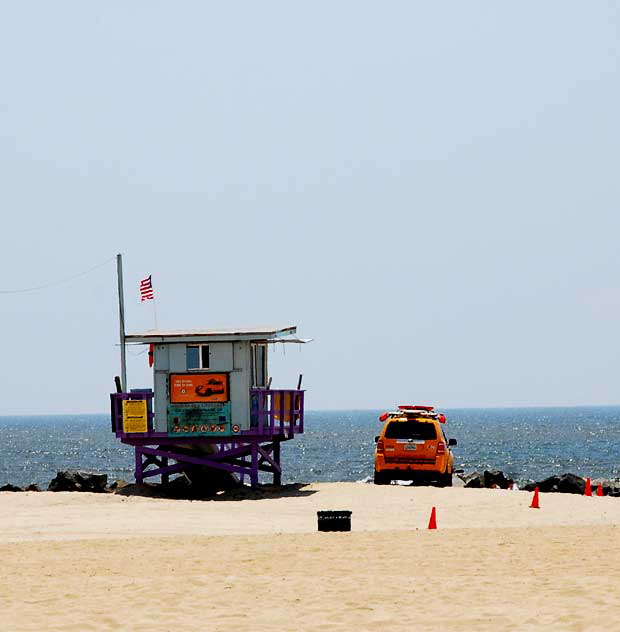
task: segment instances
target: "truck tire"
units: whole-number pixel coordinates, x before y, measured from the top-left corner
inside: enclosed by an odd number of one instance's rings
[[[385,485],[391,483],[391,477],[389,473],[383,472],[379,472],[375,470],[374,473],[374,484],[379,485]]]
[[[445,474],[441,475],[441,476],[439,480],[439,485],[442,487],[452,487],[452,472],[446,472]]]

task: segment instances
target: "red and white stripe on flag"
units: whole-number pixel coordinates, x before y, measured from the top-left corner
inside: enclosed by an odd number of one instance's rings
[[[140,291],[141,301],[152,300],[154,299],[154,294],[151,280],[151,276],[150,276],[140,281]]]

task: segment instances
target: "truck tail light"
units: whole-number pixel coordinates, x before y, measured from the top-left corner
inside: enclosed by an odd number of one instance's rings
[[[377,454],[384,454],[384,444],[383,440],[379,440],[377,443]]]
[[[446,453],[446,446],[444,442],[443,441],[439,441],[437,445],[437,451],[436,453],[438,456]]]

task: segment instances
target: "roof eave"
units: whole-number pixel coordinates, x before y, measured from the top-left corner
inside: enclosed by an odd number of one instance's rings
[[[207,330],[203,331],[196,330],[180,331],[166,331],[152,330],[141,333],[127,334],[124,339],[128,343],[144,343],[165,344],[195,342],[232,342],[236,341],[279,342],[281,337],[291,336],[296,333],[296,326],[287,326],[287,327],[258,330],[254,331],[249,329],[237,331],[232,330],[212,331]]]

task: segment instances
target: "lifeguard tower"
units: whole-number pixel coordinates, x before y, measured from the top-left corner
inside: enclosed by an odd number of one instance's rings
[[[159,475],[164,483],[171,474],[186,472],[191,479],[191,472],[226,472],[245,483],[246,476],[253,487],[259,485],[259,472],[271,473],[274,484],[281,484],[282,469],[280,461],[281,443],[304,431],[304,392],[301,388],[301,374],[296,389],[272,390],[268,367],[268,351],[272,345],[309,342],[296,336],[296,326],[235,329],[168,331],[151,330],[140,334],[126,334],[123,342],[149,345],[149,360],[153,367],[153,389],[132,389],[125,393],[117,379],[117,392],[111,394],[112,430],[122,442],[135,447],[135,476],[137,483]]]

